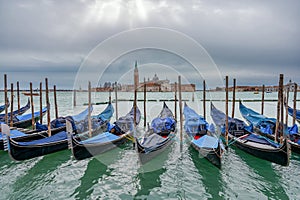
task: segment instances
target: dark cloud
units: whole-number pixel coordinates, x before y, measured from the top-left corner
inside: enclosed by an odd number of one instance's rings
[[[228,75],[233,76],[242,84],[277,84],[278,73],[284,73],[287,79],[300,82],[299,63],[300,41],[299,12],[300,2],[296,0],[282,1],[278,0],[270,1],[249,0],[243,1],[232,1],[213,0],[181,2],[175,1],[145,1],[140,0],[118,1],[91,1],[87,0],[75,1],[60,1],[42,0],[44,1],[0,1],[0,72],[9,74],[11,81],[21,80],[32,80],[38,82],[40,77],[51,76],[59,87],[72,87],[75,75],[81,63],[91,50],[106,39],[119,32],[141,27],[160,27],[173,29],[183,33],[192,38],[203,46],[214,60],[223,76]],[[183,59],[174,59],[171,54],[159,54],[154,51],[147,51],[116,58],[107,72],[112,82],[116,73],[125,74],[133,65],[136,59],[140,64],[153,63],[184,68],[190,64]],[[199,56],[183,44],[174,41],[174,45],[181,47],[194,57]],[[120,45],[130,45],[125,41],[106,50],[108,54]],[[101,57],[108,56],[103,54],[99,58],[98,67],[107,67],[101,65]],[[200,82],[197,78],[187,75],[192,80]],[[64,82],[59,79],[65,76],[69,76]],[[176,78],[175,74],[169,77]],[[151,77],[153,73],[149,72]],[[25,73],[26,77],[21,75]]]

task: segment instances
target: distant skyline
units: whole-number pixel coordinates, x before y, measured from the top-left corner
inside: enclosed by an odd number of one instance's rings
[[[277,85],[280,72],[285,75],[285,82],[291,80],[300,83],[300,45],[300,37],[299,14],[300,1],[294,0],[283,1],[279,0],[266,1],[252,0],[239,1],[235,0],[224,1],[220,0],[186,1],[177,1],[165,0],[161,1],[137,0],[122,1],[118,0],[106,1],[99,1],[79,0],[70,2],[65,0],[59,1],[50,0],[32,1],[2,0],[0,6],[0,89],[3,89],[3,73],[8,74],[8,83],[19,81],[22,89],[28,89],[30,80],[36,89],[40,81],[44,82],[44,78],[48,77],[50,86],[56,84],[59,89],[72,89],[77,73],[86,57],[101,43],[114,36],[127,31],[150,27],[154,27],[171,30],[187,36],[202,46],[214,62],[220,74],[212,74],[220,80],[227,75],[231,78],[237,78],[237,85]],[[202,78],[194,72],[189,59],[177,55],[167,49],[146,48],[135,50],[113,58],[108,66],[101,62],[110,55],[99,54],[97,58],[97,67],[105,69],[105,73],[99,79],[99,84],[108,81],[123,81],[123,83],[130,83],[135,60],[139,61],[140,79],[144,77],[152,77],[155,73],[162,79],[168,78],[172,82],[176,81],[179,73],[187,76],[183,81],[195,83],[199,90],[202,86]],[[186,52],[191,58],[199,56],[175,39],[171,45]],[[128,44],[124,41],[113,45],[107,52],[117,52],[118,48],[123,48],[132,44]],[[207,70],[205,63],[198,63],[199,71]],[[164,43],[157,36],[156,44]],[[209,88],[215,87],[212,80]]]

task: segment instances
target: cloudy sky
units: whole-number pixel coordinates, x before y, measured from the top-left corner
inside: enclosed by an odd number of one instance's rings
[[[130,78],[135,60],[138,60],[141,80],[145,77],[152,77],[156,72],[160,78],[175,81],[178,74],[186,76],[189,82],[195,82],[200,89],[202,80],[214,76],[221,80],[226,75],[236,78],[239,85],[269,85],[278,84],[279,73],[284,73],[286,78],[300,83],[300,27],[299,23],[300,15],[300,1],[294,0],[283,1],[279,0],[248,0],[241,1],[227,0],[178,1],[164,0],[129,0],[125,1],[117,0],[106,1],[94,0],[66,0],[56,1],[48,0],[34,1],[0,0],[0,79],[3,83],[3,74],[8,73],[8,83],[20,81],[22,88],[28,88],[30,80],[36,85],[46,77],[59,88],[72,88],[81,68],[92,59],[95,63],[94,67],[101,68],[105,73],[97,74],[98,84],[106,80],[130,82]],[[150,27],[162,28],[180,35],[185,39],[178,41],[177,37],[170,35],[169,40],[165,35],[160,38],[160,33],[152,38],[143,32],[135,35],[133,31]],[[142,48],[142,46],[135,46],[141,38],[145,39],[148,46],[153,42],[155,48]],[[186,44],[192,41],[203,47],[202,51],[195,50]],[[96,55],[91,56],[106,40],[110,47],[106,46],[107,52],[104,48]],[[200,77],[193,70],[199,66],[198,71],[210,71]],[[115,41],[115,37],[123,34],[119,43]],[[131,38],[127,40],[126,33],[132,31]],[[218,73],[213,68],[215,63]],[[127,53],[118,49],[126,49]],[[119,55],[111,55],[118,51]],[[164,44],[160,48],[158,44]],[[208,63],[209,58],[213,59]]]

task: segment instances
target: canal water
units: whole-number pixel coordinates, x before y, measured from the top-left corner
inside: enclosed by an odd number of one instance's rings
[[[234,147],[230,147],[224,154],[222,160],[222,169],[219,169],[197,154],[199,153],[186,143],[180,149],[179,138],[172,145],[172,146],[145,166],[141,166],[132,144],[129,143],[93,158],[77,161],[71,156],[71,151],[67,150],[21,162],[12,161],[6,151],[0,151],[0,199],[116,199],[300,199],[300,155],[292,154],[290,166],[284,167],[254,157]],[[85,109],[88,96],[86,92],[77,92],[77,106],[73,107],[73,94],[69,92],[57,92],[59,116],[76,114]],[[174,93],[148,93],[146,121],[149,122],[160,113],[164,100],[174,112]],[[253,92],[240,92],[236,94],[237,100],[242,100],[246,106],[260,112],[261,106],[261,94],[253,94]],[[208,100],[206,104],[207,121],[212,122],[209,111],[211,100],[219,110],[225,110],[224,92],[211,92],[206,95]],[[202,91],[193,93],[183,93],[183,98],[187,104],[201,114],[203,113]],[[118,93],[118,117],[125,115],[130,109],[132,105],[133,93]],[[265,115],[275,118],[276,110],[276,105],[277,93],[267,93],[264,97],[268,100],[265,104]],[[107,106],[100,103],[108,101],[109,93],[92,93],[92,102],[99,104],[94,106],[93,114],[99,113]],[[138,137],[144,134],[143,93],[138,93],[138,106],[142,113],[142,119],[137,132]],[[34,97],[35,109],[39,109],[39,97]],[[238,109],[238,103],[236,103],[235,116],[242,119]],[[27,97],[21,95],[21,105],[26,105]],[[0,104],[3,104],[3,94],[0,93]],[[51,116],[54,117],[54,109],[51,105]],[[50,103],[54,105],[52,92]],[[179,119],[179,107],[177,107],[177,119]],[[289,102],[292,107],[292,93]],[[232,105],[228,108],[231,114]],[[114,101],[114,93],[111,97]],[[291,124],[291,116],[288,120]],[[114,116],[111,121],[115,121]]]

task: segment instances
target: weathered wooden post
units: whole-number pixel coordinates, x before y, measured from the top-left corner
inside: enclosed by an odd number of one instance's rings
[[[32,130],[35,130],[35,123],[34,108],[33,95],[32,82],[30,82],[30,95],[31,107],[32,121]]]
[[[181,76],[178,76],[178,83],[179,99],[179,110],[180,114],[179,112],[180,116],[180,141],[182,145],[183,139],[183,132],[182,134],[183,130],[182,132],[183,125],[183,121],[182,108],[182,100],[181,85]]]
[[[144,94],[144,127],[146,127],[147,115],[146,110],[147,112],[146,107],[146,89],[147,91],[146,85],[146,81],[144,77],[144,88],[143,86]]]
[[[88,85],[88,123],[89,137],[92,137],[92,131],[91,116],[91,82],[89,82]]]
[[[293,110],[293,126],[296,122],[296,108],[297,94],[297,90],[298,86],[296,82],[295,84],[294,95]]]
[[[262,88],[262,96],[261,109],[261,113],[263,116],[264,112],[264,101],[265,89],[265,85],[263,85]]]
[[[206,118],[206,83],[204,79],[203,81],[203,116],[205,120]]]
[[[117,82],[115,82],[115,89],[114,87],[115,93],[115,102],[116,116],[116,120],[118,120],[118,102],[117,87]]]
[[[55,118],[58,119],[58,107],[57,102],[56,89],[56,85],[54,85],[54,92],[53,90],[54,94],[54,98],[55,110]]]
[[[290,85],[288,85],[286,89],[285,103],[284,108],[285,106],[285,124],[288,125],[288,105],[289,97]]]
[[[235,112],[235,96],[236,84],[236,80],[234,77],[233,82],[233,95],[232,110],[232,118],[234,118]]]
[[[75,108],[76,104],[76,89],[74,89],[73,92],[73,105]]]
[[[19,89],[20,91],[19,86],[19,81],[17,81],[17,95],[18,109],[18,115],[20,112],[20,96]]]
[[[174,87],[174,116],[175,114],[174,118],[175,116],[175,121],[177,121],[177,86],[178,88],[177,82],[175,82]]]
[[[13,83],[11,83],[11,103],[10,108],[11,106],[10,122],[10,125],[12,128],[13,124],[13,113],[12,115],[13,111],[13,106],[14,96]]]
[[[50,106],[49,95],[48,80],[46,77],[45,79],[46,94],[46,98],[47,112],[47,119],[48,135],[50,138],[51,134],[51,126],[50,122],[51,124],[50,113]]]
[[[4,101],[6,106],[5,107],[5,123],[8,124],[8,104],[7,89],[7,76],[8,75],[4,74]]]
[[[43,116],[42,111],[43,107],[42,102],[42,82],[40,82],[40,89],[39,93],[40,99],[40,121],[41,125],[43,121]]]
[[[226,107],[225,105],[226,109],[225,107],[226,111],[226,115],[225,128],[225,135],[226,147],[228,147],[228,133],[229,129],[228,124],[228,98],[229,100],[228,93],[228,76],[226,76],[226,89],[225,87],[226,95],[225,103]]]

